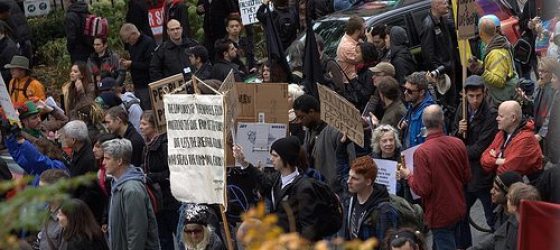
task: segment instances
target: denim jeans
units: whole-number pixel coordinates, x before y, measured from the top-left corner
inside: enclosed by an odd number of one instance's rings
[[[457,227],[457,223],[447,227],[441,228],[435,228],[431,229],[433,236],[433,245],[432,249],[435,250],[456,250],[455,233]]]

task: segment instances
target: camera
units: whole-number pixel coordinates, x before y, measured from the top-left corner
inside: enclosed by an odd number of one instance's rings
[[[443,66],[436,67],[438,68],[432,71],[430,71],[430,75],[435,78],[438,78],[440,75],[444,73],[445,67],[445,66],[441,65]]]

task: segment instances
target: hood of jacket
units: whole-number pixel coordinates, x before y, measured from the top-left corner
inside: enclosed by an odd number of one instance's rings
[[[365,205],[365,210],[368,211],[373,211],[373,210],[378,204],[382,202],[386,202],[390,201],[390,197],[386,187],[380,184],[374,183],[373,187],[373,191],[364,205]],[[353,207],[358,201],[357,196],[355,193],[353,201]]]
[[[145,179],[143,171],[140,168],[130,165],[124,174],[119,178],[118,179],[114,178],[113,180],[112,187],[112,191],[114,191],[118,189],[125,183],[132,180],[136,181],[140,181],[145,184]]]
[[[140,99],[135,96],[132,92],[126,92],[121,95],[121,100],[124,102],[136,101],[140,102]]]
[[[68,11],[69,12],[84,13],[89,13],[88,8],[88,6],[86,2],[77,1],[69,6]]]
[[[408,45],[409,41],[406,31],[404,28],[397,26],[391,28],[390,34],[390,38],[391,48],[391,50],[393,46],[404,46]]]
[[[503,48],[509,50],[511,49],[511,45],[504,35],[503,36],[498,34],[494,36],[489,43],[486,48],[486,54],[488,54],[488,52],[494,49],[498,49]]]

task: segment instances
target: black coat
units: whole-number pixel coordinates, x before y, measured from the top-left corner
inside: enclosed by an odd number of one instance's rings
[[[493,105],[490,105],[484,100],[471,122],[467,122],[468,126],[467,135],[467,140],[463,139],[462,135],[458,134],[458,127],[459,121],[463,119],[462,115],[463,111],[462,104],[460,104],[456,111],[454,120],[451,126],[451,134],[459,138],[462,138],[466,145],[470,164],[472,177],[467,186],[467,190],[470,192],[474,192],[484,190],[488,190],[492,187],[495,174],[488,174],[482,170],[480,162],[481,155],[492,142],[495,136],[498,131],[496,119],[497,115],[497,111]]]
[[[536,187],[537,187],[541,196],[543,201],[560,204],[560,164],[557,164],[551,168],[547,170],[542,174],[538,183]]]
[[[390,49],[387,55],[387,58],[394,67],[395,69],[395,78],[401,85],[405,83],[405,77],[413,73],[416,69],[416,64],[408,47],[409,41],[406,31],[403,27],[396,26],[391,29],[390,34]]]
[[[142,137],[133,126],[129,121],[127,129],[123,137],[131,141],[133,149],[132,155],[131,164],[137,167],[143,166],[142,165],[143,160],[142,162],[143,156],[142,158],[143,150],[145,145],[144,140]]]
[[[216,63],[213,65],[211,73],[211,79],[216,79],[222,81],[226,78],[230,71],[231,70],[233,70],[234,75],[235,79],[236,82],[240,82],[243,81],[243,77],[242,73],[239,69],[239,65],[232,63],[234,62],[229,62],[222,59],[223,60],[216,60]]]
[[[142,33],[147,35],[153,38],[153,34],[150,26],[148,17],[149,7],[150,7],[147,1],[141,0],[132,0],[128,2],[128,7],[125,19],[126,22],[134,24],[138,29]]]
[[[70,249],[91,250],[109,250],[109,248],[107,244],[107,242],[103,237],[101,234],[99,238],[90,240],[82,236],[75,236],[67,242],[67,249],[72,250]]]
[[[452,35],[455,31],[452,22],[446,18],[440,18],[437,24],[431,13],[422,21],[421,41],[421,50],[424,63],[425,69],[430,70],[434,70],[441,65],[445,66],[445,71],[450,73],[453,69],[453,55],[454,49],[452,39]]]
[[[9,83],[11,79],[11,74],[9,69],[4,68],[5,65],[10,63],[13,56],[18,54],[17,53],[17,47],[15,43],[12,39],[8,37],[5,37],[0,40],[0,71],[5,83]]]
[[[200,69],[194,70],[193,74],[202,80],[212,79],[212,71],[213,67],[211,63],[210,62],[206,62]]]
[[[318,240],[323,236],[315,234],[319,231],[320,226],[319,224],[320,220],[314,214],[315,203],[314,202],[315,196],[311,181],[302,174],[298,175],[292,182],[280,190],[281,182],[281,178],[278,172],[266,175],[252,165],[245,169],[253,180],[257,181],[262,193],[270,197],[275,201],[271,210],[278,218],[277,224],[286,232],[290,231],[288,215],[292,214],[284,208],[289,207],[295,219],[296,227],[296,231],[300,233],[305,239]]]
[[[86,62],[90,54],[93,53],[93,49],[92,44],[89,44],[89,39],[85,39],[85,36],[83,35],[84,23],[84,19],[89,12],[87,3],[83,2],[75,2],[69,6],[65,16],[65,20],[64,24],[67,41],[67,49],[71,57],[71,62],[73,63],[76,61],[82,61]]]
[[[197,6],[203,5],[204,12],[198,12],[199,16],[200,15],[204,14],[203,29],[204,29],[205,43],[204,41],[205,46],[208,50],[210,55],[213,55],[214,49],[214,45],[215,41],[226,36],[225,21],[229,14],[235,12],[239,12],[239,7],[237,1],[233,0],[215,0],[211,1],[207,0],[198,0]]]
[[[141,34],[138,40],[134,45],[130,45],[128,48],[130,55],[130,59],[132,62],[130,66],[130,71],[133,83],[135,87],[147,88],[150,81],[150,75],[149,73],[150,65],[154,51],[157,45],[155,41],[150,37],[144,34]]]
[[[93,152],[92,147],[88,141],[80,150],[73,152],[71,159],[69,170],[72,177],[83,175],[88,173],[97,171],[97,167],[95,158]]]
[[[151,81],[156,81],[166,77],[181,73],[183,73],[183,69],[190,66],[190,64],[186,55],[185,50],[191,47],[198,45],[196,41],[186,37],[187,36],[183,36],[181,44],[178,45],[169,40],[162,43],[155,51],[150,64],[150,68],[149,72]]]
[[[13,34],[13,39],[20,44],[32,38],[31,30],[28,24],[27,19],[24,13],[15,0],[0,0],[0,2],[4,2],[10,6],[10,14],[9,18],[7,22],[12,30]]]
[[[163,197],[163,209],[170,210],[176,211],[179,207],[179,202],[175,200],[171,192],[169,177],[170,173],[168,163],[168,141],[167,134],[165,133],[155,138],[151,143],[146,145],[143,152],[144,160],[143,168],[149,180],[153,183],[157,183],[160,185]]]

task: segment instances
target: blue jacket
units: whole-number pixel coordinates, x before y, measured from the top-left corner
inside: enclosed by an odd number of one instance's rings
[[[411,104],[407,104],[408,112],[404,118],[408,123],[408,127],[402,131],[402,136],[403,150],[421,144],[425,141],[425,136],[423,136],[422,130],[424,127],[422,119],[423,110],[428,106],[435,103],[433,100],[431,95],[426,90],[426,95],[420,104],[415,107],[414,108]]]
[[[13,136],[8,136],[5,141],[6,146],[8,149],[10,154],[14,160],[27,174],[34,175],[33,185],[37,186],[39,182],[39,177],[43,171],[50,169],[60,169],[68,171],[67,167],[63,161],[51,159],[40,152],[33,144],[26,140],[23,144],[18,144],[16,138]]]

